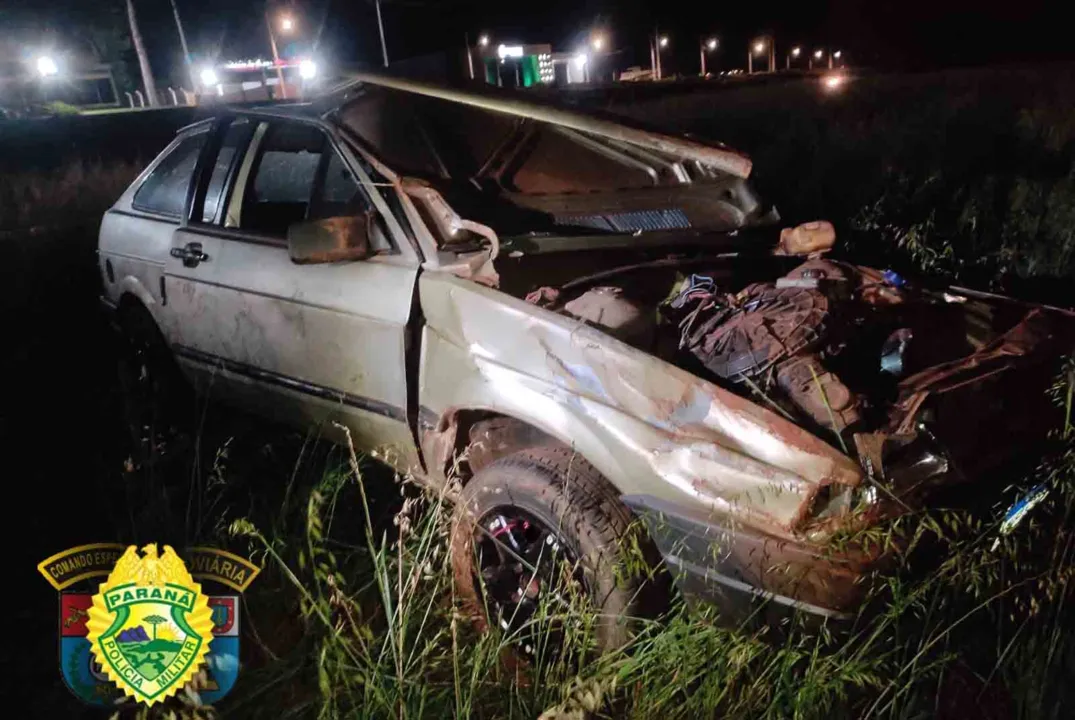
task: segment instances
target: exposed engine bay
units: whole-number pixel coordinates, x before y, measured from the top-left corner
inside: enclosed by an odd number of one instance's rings
[[[629,286],[598,285],[559,305],[562,312],[589,323],[634,346],[648,350],[749,395],[763,394],[782,413],[841,434],[877,425],[882,419],[875,415],[894,400],[898,380],[925,368],[972,352],[990,339],[951,332],[965,313],[958,303],[930,302],[901,290],[902,278],[815,257],[774,281],[751,283],[742,288],[720,284],[702,271],[678,278],[656,308],[634,295]]]
[[[989,462],[989,445],[978,433],[1011,424],[1013,434],[1026,428],[1019,407],[1034,415],[1024,398],[1043,396],[1037,388],[1015,387],[1005,370],[1042,350],[1052,337],[1045,314],[1018,303],[916,286],[897,274],[830,259],[815,251],[801,257],[713,260],[711,266],[697,258],[681,263],[656,261],[531,290],[526,300],[591,324],[616,338],[722,386],[789,419],[860,461],[869,475],[903,481],[902,495],[911,496],[940,476],[961,475]]]

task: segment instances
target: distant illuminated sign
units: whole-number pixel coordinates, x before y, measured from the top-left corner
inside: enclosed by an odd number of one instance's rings
[[[252,70],[273,67],[273,62],[270,60],[259,59],[244,60],[228,62],[223,65],[224,68],[230,70]]]
[[[497,54],[500,59],[509,58],[521,58],[524,54],[524,50],[523,46],[509,46],[502,44],[497,47]]]
[[[311,61],[307,58],[303,58],[281,59],[277,62],[260,58],[251,59],[231,61],[223,63],[218,66],[219,69],[234,71],[247,71],[269,69],[277,67],[283,68],[298,67],[301,73],[305,63],[308,72]]]

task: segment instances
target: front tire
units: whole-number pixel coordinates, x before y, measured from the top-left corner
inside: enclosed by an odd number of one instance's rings
[[[652,547],[611,485],[596,469],[575,452],[563,446],[542,446],[518,451],[484,466],[465,487],[454,518],[451,542],[451,555],[456,592],[480,631],[486,630],[491,621],[516,638],[524,656],[536,655],[530,636],[538,607],[552,595],[560,603],[568,585],[573,584],[597,615],[592,638],[596,651],[619,648],[629,641],[634,619],[653,615],[666,600],[667,591],[656,574]]]

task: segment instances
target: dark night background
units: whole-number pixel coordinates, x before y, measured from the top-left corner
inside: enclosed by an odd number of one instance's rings
[[[609,34],[617,67],[650,64],[646,38],[658,27],[672,39],[664,64],[666,72],[696,73],[698,40],[713,33],[721,38],[723,48],[712,60],[721,68],[743,67],[747,43],[759,33],[775,33],[779,59],[793,44],[843,49],[850,65],[910,69],[1075,58],[1075,48],[1059,2],[1044,0],[993,3],[970,0],[831,0],[827,2],[705,3],[670,0],[547,0],[543,2],[456,0],[384,0],[382,7],[390,59],[396,60],[439,51],[461,52],[465,32],[474,40],[483,31],[497,42],[551,43],[555,51],[570,51],[583,46],[590,30],[599,27]],[[287,0],[271,4],[275,7],[290,6],[299,24],[295,38],[282,41],[282,55],[304,54],[310,47],[323,64],[378,64],[381,56],[373,0]],[[261,0],[177,0],[195,61],[268,56]],[[0,5],[0,40],[34,36],[22,30],[46,24],[60,36],[77,32],[87,19],[102,24],[111,4],[114,21],[126,22],[123,0],[55,0],[45,3],[22,0],[1,0]],[[178,77],[183,67],[169,0],[136,0],[135,5],[157,77]]]

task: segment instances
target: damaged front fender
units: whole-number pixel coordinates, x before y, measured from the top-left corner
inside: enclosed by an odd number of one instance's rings
[[[445,274],[427,272],[420,280],[420,294],[426,321],[419,399],[426,412],[440,417],[458,408],[483,409],[517,418],[574,447],[625,494],[645,494],[741,520],[779,535],[791,535],[806,517],[820,488],[834,483],[854,487],[863,475],[855,462],[810,433],[770,411],[668,363],[618,341],[578,321]]]

